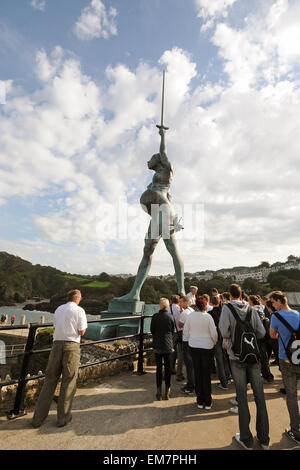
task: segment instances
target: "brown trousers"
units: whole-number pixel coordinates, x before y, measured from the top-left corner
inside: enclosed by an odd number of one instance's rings
[[[76,390],[76,383],[78,374],[78,370],[80,362],[80,343],[61,341],[54,341],[52,349],[49,358],[45,376],[45,380],[40,394],[36,406],[33,419],[33,424],[37,426],[41,425],[48,415],[56,387],[60,377],[62,375],[61,385],[57,409],[57,424],[62,425],[66,423],[70,415],[72,403]]]

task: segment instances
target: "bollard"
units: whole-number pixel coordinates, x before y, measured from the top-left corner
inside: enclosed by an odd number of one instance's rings
[[[21,314],[20,325],[25,325],[26,317],[27,316],[23,314],[22,316]]]
[[[43,314],[40,318],[40,324],[44,324],[45,322],[45,317]]]

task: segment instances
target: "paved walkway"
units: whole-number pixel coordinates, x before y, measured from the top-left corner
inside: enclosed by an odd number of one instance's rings
[[[108,378],[102,383],[94,383],[77,390],[73,405],[73,421],[64,428],[56,428],[56,406],[54,402],[49,416],[40,430],[31,428],[32,411],[26,416],[13,421],[7,421],[5,417],[0,417],[0,440],[2,449],[39,450],[117,450],[197,450],[206,449],[231,450],[240,449],[237,443],[233,441],[233,437],[238,430],[238,416],[229,412],[230,405],[227,400],[235,396],[234,384],[230,386],[229,391],[223,391],[216,388],[217,381],[213,379],[213,407],[211,411],[203,411],[196,408],[195,397],[184,397],[180,392],[181,383],[176,382],[173,376],[172,397],[169,401],[155,401],[155,367],[146,367],[147,375],[139,376],[130,373]],[[265,384],[265,392],[270,422],[271,449],[300,449],[282,433],[289,423],[285,400],[278,390],[283,386],[277,366],[271,369],[275,376],[274,384]],[[252,418],[251,429],[255,436],[255,406],[251,389],[248,391]]]

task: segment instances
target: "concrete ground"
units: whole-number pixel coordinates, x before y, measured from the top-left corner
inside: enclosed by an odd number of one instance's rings
[[[241,449],[232,438],[238,430],[238,416],[229,412],[229,399],[235,397],[234,384],[230,386],[228,391],[219,390],[216,386],[217,381],[213,375],[213,406],[211,411],[199,410],[196,406],[195,396],[185,396],[179,391],[182,385],[172,375],[172,398],[168,401],[155,401],[155,367],[146,367],[147,375],[137,376],[132,373],[106,378],[105,382],[93,383],[77,390],[73,405],[73,421],[63,428],[56,428],[56,405],[54,401],[47,420],[40,429],[33,429],[30,424],[33,412],[29,411],[26,416],[13,421],[7,421],[5,417],[0,417],[0,434],[1,450],[11,450],[15,449],[24,450],[199,450],[203,449],[226,450],[236,450]],[[289,419],[284,396],[278,390],[282,386],[281,377],[277,367],[273,365],[272,370],[275,376],[275,383],[264,385],[270,424],[270,449],[275,450],[288,450],[300,448],[283,434],[285,428],[289,426]],[[255,405],[251,389],[248,392],[251,415],[251,430],[255,436]],[[255,448],[260,448],[255,441]]]

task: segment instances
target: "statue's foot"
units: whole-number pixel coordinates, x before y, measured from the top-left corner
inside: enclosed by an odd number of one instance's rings
[[[112,300],[121,301],[140,301],[140,296],[137,294],[136,294],[129,293],[125,295],[124,296],[118,297]]]

